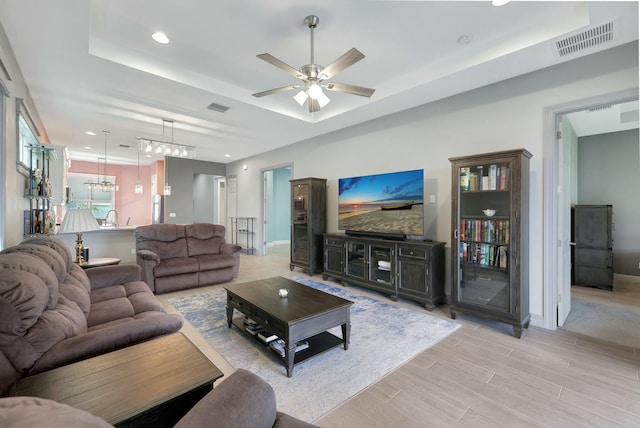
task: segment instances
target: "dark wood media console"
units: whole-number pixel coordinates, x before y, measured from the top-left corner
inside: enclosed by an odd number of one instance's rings
[[[333,278],[345,284],[359,285],[388,295],[393,300],[403,297],[423,303],[427,310],[432,310],[439,304],[446,302],[444,289],[445,275],[444,242],[383,239],[377,237],[355,236],[344,234],[324,234],[324,258],[323,279]]]

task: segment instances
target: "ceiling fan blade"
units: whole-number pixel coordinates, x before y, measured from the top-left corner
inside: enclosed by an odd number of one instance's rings
[[[344,54],[322,70],[321,75],[323,80],[329,79],[341,71],[361,60],[366,56],[355,48],[352,48]]]
[[[325,85],[326,89],[328,90],[347,93],[360,96],[366,97],[370,97],[374,93],[375,89],[353,85],[347,84],[330,82]]]
[[[255,97],[261,97],[285,91],[297,89],[301,87],[301,85],[289,85],[282,87],[273,89],[252,94]]]
[[[314,99],[309,97],[307,101],[308,105],[309,113],[314,113],[312,112],[320,111],[321,108],[318,101]]]
[[[268,53],[258,54],[257,57],[283,70],[296,78],[301,79],[305,76],[298,70],[280,60]]]

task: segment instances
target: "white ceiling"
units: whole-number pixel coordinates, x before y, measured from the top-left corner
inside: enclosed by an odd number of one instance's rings
[[[0,0],[0,22],[5,30],[51,143],[69,147],[71,159],[95,161],[103,154],[104,138],[100,131],[109,130],[109,163],[136,163],[136,137],[171,140],[169,128],[163,136],[163,118],[174,120],[173,141],[197,147],[197,159],[226,163],[549,66],[638,40],[638,2],[512,2],[496,8],[488,1],[451,2],[348,0],[273,0],[269,1],[153,0]],[[299,82],[294,77],[255,57],[266,52],[297,68],[309,62],[309,31],[303,19],[311,13],[321,18],[315,33],[315,62],[326,66],[354,46],[367,56],[331,80],[377,89],[371,98],[327,91],[332,103],[312,115],[292,100],[295,90],[257,99],[250,94]],[[558,55],[555,41],[606,23],[613,23],[615,39],[565,56]],[[162,30],[172,42],[162,46],[151,39],[152,32]],[[211,102],[231,107],[224,114],[206,109]],[[97,136],[84,135],[91,129]]]

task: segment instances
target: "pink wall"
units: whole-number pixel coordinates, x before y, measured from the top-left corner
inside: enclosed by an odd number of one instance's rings
[[[115,207],[118,213],[120,226],[124,226],[130,217],[129,225],[145,225],[151,223],[151,214],[152,196],[155,192],[151,187],[151,175],[154,173],[158,174],[158,184],[163,183],[159,180],[164,180],[164,161],[159,161],[151,165],[145,166],[141,165],[139,169],[139,180],[143,187],[143,194],[134,194],[134,188],[138,181],[138,165],[107,165],[106,175],[116,176],[115,182],[119,186],[119,190],[115,194]],[[72,160],[69,172],[98,174],[98,165],[94,162],[78,161]],[[101,165],[101,174],[105,174],[104,169],[104,165]]]

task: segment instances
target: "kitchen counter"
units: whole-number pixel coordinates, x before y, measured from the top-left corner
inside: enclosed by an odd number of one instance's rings
[[[135,238],[134,231],[137,226],[130,225],[117,227],[107,226],[102,226],[99,230],[83,232],[82,237],[85,248],[89,248],[89,259],[94,258],[107,258],[116,257],[121,259],[123,263],[136,263],[135,246]],[[55,236],[63,241],[71,250],[75,256],[75,251],[76,233],[58,233]]]

